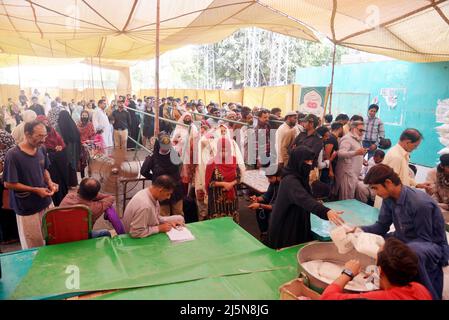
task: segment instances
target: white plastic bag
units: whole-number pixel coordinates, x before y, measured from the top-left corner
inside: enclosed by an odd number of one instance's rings
[[[443,136],[439,138],[440,143],[445,146],[449,146],[449,139],[445,136]]]
[[[359,252],[369,256],[373,258],[377,258],[377,254],[380,248],[386,242],[381,236],[374,234],[365,232],[361,232],[357,234],[352,238],[352,243],[355,249]]]
[[[439,151],[438,152],[439,155],[448,154],[449,152],[449,147],[445,147],[447,148],[444,148]]]
[[[444,124],[435,128],[440,134],[441,135],[445,133],[449,133],[449,124]]]
[[[341,254],[345,254],[351,251],[354,247],[352,243],[352,234],[347,234],[347,231],[349,227],[344,225],[343,225],[333,228],[330,232],[330,236],[337,248],[339,253]]]

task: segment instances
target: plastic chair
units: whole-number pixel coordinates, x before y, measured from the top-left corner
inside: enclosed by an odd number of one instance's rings
[[[42,231],[47,245],[57,244],[76,241],[85,240],[89,239],[91,234],[92,228],[91,210],[86,205],[74,205],[76,206],[61,207],[50,209],[44,214],[42,222]]]

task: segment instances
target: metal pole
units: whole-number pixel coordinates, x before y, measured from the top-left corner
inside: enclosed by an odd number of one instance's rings
[[[154,135],[157,136],[159,132],[159,93],[160,95],[159,88],[159,53],[160,55],[159,48],[160,22],[160,0],[157,0],[156,19],[156,62],[155,60],[156,66],[155,71],[156,93],[156,104],[155,102],[156,107],[155,118]]]
[[[332,113],[332,103],[333,93],[334,75],[335,66],[336,50],[336,44],[334,41],[333,57],[332,62],[332,66],[331,81],[330,86],[329,109],[328,113]]]
[[[17,56],[17,63],[18,71],[18,75],[19,89],[21,89],[21,82],[20,67],[20,58],[18,54]]]
[[[213,116],[196,112],[189,112],[194,115],[199,115],[208,118],[212,118],[218,120],[223,120],[221,121],[237,124],[247,126],[249,126],[250,125],[246,123],[233,120],[220,117]]]
[[[92,85],[92,90],[93,90],[92,92],[93,98],[91,98],[95,100],[95,90],[94,85],[95,87],[94,78],[93,63],[92,57],[90,58],[91,64],[91,71],[92,83],[91,81]]]
[[[158,118],[162,121],[163,121],[177,125],[183,126],[185,127],[189,127],[189,125],[172,120],[161,117]],[[128,107],[124,107],[124,109],[129,109],[134,111],[135,112],[146,115],[151,117],[156,118],[156,114],[151,114],[143,111],[132,109]]]

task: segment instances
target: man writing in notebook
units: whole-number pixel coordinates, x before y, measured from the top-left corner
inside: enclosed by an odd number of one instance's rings
[[[160,216],[160,207],[159,202],[170,198],[176,186],[175,181],[170,177],[166,175],[162,175],[153,180],[151,186],[136,193],[127,205],[124,213],[123,222],[126,233],[129,233],[132,238],[141,238],[149,236],[156,233],[167,232],[178,225],[183,225],[185,221],[182,215]]]

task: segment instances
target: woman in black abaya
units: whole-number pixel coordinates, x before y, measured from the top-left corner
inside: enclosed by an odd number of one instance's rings
[[[80,157],[81,145],[80,138],[80,134],[77,126],[73,120],[70,115],[66,110],[62,110],[59,115],[58,124],[60,132],[66,146],[64,150],[66,154],[67,158],[69,162],[69,187],[74,187],[78,185],[78,179],[76,173]]]
[[[339,216],[342,212],[329,209],[312,197],[309,182],[309,177],[315,153],[309,148],[304,146],[299,146],[292,151],[287,165],[283,171],[278,193],[278,197],[272,211],[268,234],[268,245],[273,248],[277,249],[295,245],[313,240],[311,229],[310,212],[325,220],[329,220],[336,224],[340,224],[344,222]]]

